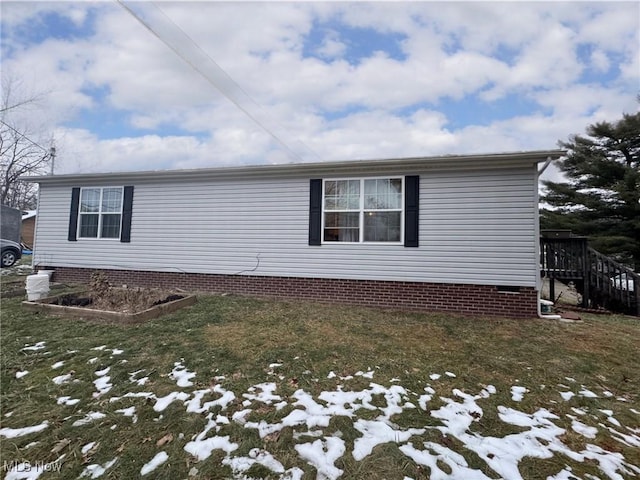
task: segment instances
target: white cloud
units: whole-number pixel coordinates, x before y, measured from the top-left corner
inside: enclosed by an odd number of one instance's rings
[[[606,52],[599,49],[597,49],[592,52],[590,57],[591,67],[595,70],[599,72],[607,72],[610,67],[610,61]]]
[[[160,2],[155,4],[209,54],[247,93],[265,107],[274,122],[312,148],[323,159],[372,158],[553,148],[558,140],[582,131],[592,121],[617,119],[623,111],[634,111],[640,69],[638,5],[633,3],[451,2],[364,3],[196,2]],[[286,151],[116,3],[2,3],[3,70],[19,77],[30,89],[47,94],[37,110],[23,111],[21,119],[56,132],[60,171],[144,169],[293,161]],[[390,52],[402,51],[401,57],[378,51],[348,62],[358,52],[341,26],[380,32],[398,42]],[[46,28],[46,15],[56,12],[90,35],[24,40],[24,26],[32,24]],[[528,112],[506,110],[495,120],[488,113],[505,106],[509,97],[534,105]],[[482,112],[446,108],[451,98],[463,105],[467,99],[488,105]],[[103,118],[120,122],[117,134],[92,129]],[[308,43],[311,30],[324,35],[317,44]],[[603,83],[592,73],[618,76]],[[131,3],[135,8],[155,8],[149,5]],[[310,49],[320,58],[303,56]],[[457,117],[446,118],[448,110]]]
[[[339,34],[334,31],[329,31],[324,37],[322,43],[315,51],[317,55],[326,59],[333,59],[337,57],[342,57],[345,53],[347,48],[346,44],[339,39]]]
[[[618,51],[637,39],[640,14],[640,5],[636,2],[612,2],[604,4],[597,4],[586,7],[593,12],[591,16],[579,29],[579,40],[583,42],[597,44],[600,48],[611,51]]]

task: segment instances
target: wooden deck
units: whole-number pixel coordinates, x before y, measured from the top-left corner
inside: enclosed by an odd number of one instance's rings
[[[582,306],[586,308],[605,308],[612,311],[640,316],[640,276],[629,268],[604,255],[589,247],[587,238],[560,233],[545,234],[544,231],[540,241],[540,269],[542,277],[566,283],[570,281],[574,282],[582,296]],[[556,300],[553,280],[550,284],[550,293],[551,299]]]

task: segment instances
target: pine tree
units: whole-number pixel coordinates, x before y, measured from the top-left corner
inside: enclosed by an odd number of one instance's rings
[[[616,122],[600,122],[587,127],[586,136],[574,135],[566,142],[560,142],[561,147],[567,150],[567,156],[558,165],[568,180],[567,184],[543,181],[545,192],[541,199],[553,208],[541,210],[541,229],[570,229],[573,233],[588,236],[591,245],[596,249],[640,271],[640,113],[626,114]]]

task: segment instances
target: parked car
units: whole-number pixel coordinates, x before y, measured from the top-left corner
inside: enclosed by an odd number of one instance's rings
[[[0,239],[1,253],[1,267],[11,267],[21,258],[22,254],[22,248],[20,244],[16,242],[10,240],[4,239]]]

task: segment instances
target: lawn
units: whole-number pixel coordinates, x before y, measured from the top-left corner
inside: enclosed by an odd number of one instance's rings
[[[230,296],[200,296],[197,305],[144,324],[129,326],[105,325],[23,311],[18,297],[2,299],[0,448],[4,478],[217,479],[240,478],[301,479],[589,479],[640,478],[640,381],[638,365],[640,323],[637,318],[617,316],[585,316],[584,322],[568,324],[545,320],[478,319],[436,314],[418,314],[297,302],[266,301]]]

